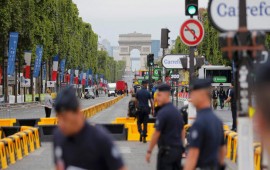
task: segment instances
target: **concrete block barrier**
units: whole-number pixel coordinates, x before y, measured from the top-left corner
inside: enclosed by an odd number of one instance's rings
[[[31,126],[32,127],[37,126],[37,125],[40,120],[41,119],[17,119],[16,121],[16,125],[19,126]]]
[[[98,124],[104,127],[111,135],[115,140],[119,141],[123,140],[127,140],[127,129],[126,129],[124,124]]]

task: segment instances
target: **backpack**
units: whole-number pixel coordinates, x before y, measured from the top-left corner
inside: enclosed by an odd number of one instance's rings
[[[128,109],[129,107],[129,117],[136,117],[137,113],[136,106],[135,105],[135,101],[130,101],[129,104]]]

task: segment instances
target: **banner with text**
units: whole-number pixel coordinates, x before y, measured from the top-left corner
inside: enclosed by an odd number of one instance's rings
[[[19,35],[18,32],[12,32],[10,33],[9,42],[9,46],[8,57],[8,61],[7,74],[13,76],[14,74],[15,66],[16,52],[17,48],[18,40]]]
[[[35,61],[34,70],[33,77],[36,78],[38,77],[40,72],[42,61],[43,51],[43,47],[39,45],[38,45],[36,49],[36,57]]]

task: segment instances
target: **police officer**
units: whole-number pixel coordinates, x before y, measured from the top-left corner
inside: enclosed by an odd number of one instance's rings
[[[181,115],[177,108],[176,109],[170,101],[170,94],[171,90],[170,86],[166,84],[163,84],[158,87],[157,98],[158,104],[161,108],[158,113],[155,127],[156,129],[154,133],[147,152],[146,157],[146,161],[150,163],[150,158],[154,147],[158,142],[159,153],[158,151],[157,166],[157,170],[181,170],[181,161],[183,149],[183,144],[182,140],[184,139],[183,120]]]
[[[231,107],[232,116],[233,122],[232,129],[230,130],[237,132],[237,111],[236,96],[234,86],[232,82],[231,85],[229,92],[228,90],[229,95],[228,93],[228,98],[226,99],[224,103],[229,103],[230,101],[231,105],[230,105]]]
[[[224,163],[226,148],[225,150],[225,145],[223,127],[222,123],[217,117],[214,113],[211,108],[211,89],[210,91],[211,84],[211,80],[200,79],[196,79],[192,84],[190,97],[193,104],[197,110],[197,117],[194,123],[191,128],[189,142],[189,147],[188,154],[184,170],[193,170],[199,168],[202,170],[215,170],[224,169]]]
[[[124,165],[120,154],[118,150],[105,130],[101,127],[88,124],[85,120],[83,114],[80,110],[80,105],[73,88],[66,88],[58,95],[55,104],[55,110],[57,115],[58,121],[58,128],[55,130],[53,142],[54,142],[54,157],[55,165],[57,170],[72,169],[106,170],[126,170]]]
[[[256,74],[256,113],[254,116],[254,126],[260,137],[261,141],[263,145],[263,150],[265,154],[263,156],[263,163],[262,165],[263,169],[269,169],[270,167],[270,75],[269,77],[270,69],[270,61],[269,61],[264,64],[260,64],[260,66]]]
[[[136,95],[136,105],[138,109],[138,117],[137,122],[138,130],[140,134],[140,142],[142,142],[146,143],[147,131],[147,125],[149,117],[150,111],[152,108],[152,113],[154,112],[153,103],[153,101],[150,94],[147,90],[148,81],[144,80],[142,82],[142,89],[137,92]],[[151,108],[150,110],[149,104],[149,100],[151,104]],[[143,125],[143,130],[142,127],[142,123]]]

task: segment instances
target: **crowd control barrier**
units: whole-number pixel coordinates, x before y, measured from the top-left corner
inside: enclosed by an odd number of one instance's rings
[[[114,139],[118,141],[125,140],[127,140],[127,129],[126,129],[124,124],[99,124],[102,126],[110,133],[113,138]]]

